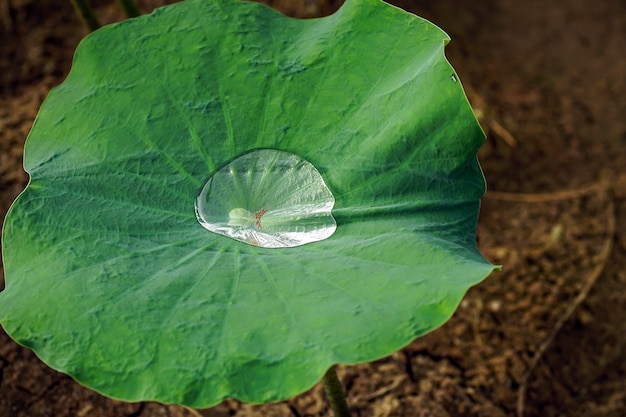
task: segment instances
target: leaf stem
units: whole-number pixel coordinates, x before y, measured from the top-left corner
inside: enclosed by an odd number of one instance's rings
[[[324,389],[327,399],[335,417],[350,417],[351,415],[349,410],[347,404],[343,388],[339,380],[334,366],[332,366],[326,373],[323,378],[323,383]]]
[[[91,5],[90,5],[88,0],[71,0],[72,5],[73,4],[74,8],[81,19],[91,31],[93,31],[99,28],[100,24]]]
[[[140,12],[134,0],[118,0],[119,5],[120,4],[124,11],[127,16],[127,17],[131,18],[136,17],[140,15]]]

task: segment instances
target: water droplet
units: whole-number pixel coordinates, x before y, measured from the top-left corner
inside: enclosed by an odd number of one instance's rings
[[[458,82],[458,80],[455,74],[451,74],[451,76],[450,77],[453,82],[456,83]]]
[[[326,185],[321,175],[312,164],[292,153],[270,149],[259,149],[242,154],[220,169],[210,177],[197,198],[195,205],[196,215],[201,225],[209,231],[253,245],[268,248],[293,247],[326,239],[332,235],[336,229],[336,223],[331,213],[334,203],[334,197]]]

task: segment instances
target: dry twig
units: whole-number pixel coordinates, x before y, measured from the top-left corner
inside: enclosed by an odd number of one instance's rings
[[[586,195],[596,193],[606,188],[605,183],[598,183],[577,189],[553,192],[527,194],[521,193],[515,193],[492,191],[488,191],[484,198],[495,200],[529,203],[540,203],[579,198]]]
[[[613,198],[609,195],[607,208],[608,214],[607,236],[600,252],[600,262],[589,274],[586,278],[583,287],[574,299],[568,306],[564,313],[559,317],[552,329],[546,338],[539,346],[531,361],[528,369],[523,378],[517,393],[517,417],[524,417],[525,401],[528,384],[530,377],[563,326],[571,317],[573,313],[587,297],[591,289],[604,269],[612,250],[612,246],[616,230],[616,218]],[[513,195],[506,193],[497,193],[496,197],[508,197],[498,199],[513,201],[535,202],[559,200],[577,197],[588,194],[593,190],[602,192],[608,195],[608,188],[604,182],[599,184],[582,189],[562,192],[553,194],[551,199],[549,194],[522,195],[512,199]]]
[[[517,146],[517,141],[512,133],[508,130],[492,116],[493,112],[489,107],[485,99],[473,89],[469,86],[465,86],[464,88],[472,105],[472,107],[477,118],[482,124],[487,126],[492,133],[498,138],[502,139],[509,147],[513,148]]]
[[[365,395],[357,396],[353,402],[356,403],[362,400],[366,401],[370,401],[375,399],[386,395],[395,389],[403,383],[407,378],[407,374],[402,374],[395,377],[390,384],[383,387],[371,393]]]

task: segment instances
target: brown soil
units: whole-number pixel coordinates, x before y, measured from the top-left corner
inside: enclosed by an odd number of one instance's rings
[[[480,155],[490,190],[484,200],[479,227],[479,246],[489,259],[505,268],[469,291],[457,313],[446,325],[387,358],[374,363],[338,368],[355,416],[572,416],[626,416],[626,257],[626,138],[626,56],[626,3],[622,0],[547,2],[540,0],[514,2],[502,0],[462,1],[399,0],[393,3],[435,22],[453,37],[447,55],[460,75],[489,138]],[[28,179],[21,166],[22,145],[43,98],[68,73],[74,48],[86,32],[67,1],[43,0],[0,0],[0,212],[3,216]],[[0,416],[14,417],[67,416],[119,417],[142,416],[193,416],[192,411],[153,403],[127,404],[104,398],[45,366],[28,350],[18,346],[0,330]],[[254,406],[228,401],[204,414],[212,416],[330,416],[320,386],[285,403]],[[340,0],[286,0],[269,2],[290,16],[309,17],[330,13],[339,6]],[[113,0],[93,1],[101,21],[112,22],[123,18]],[[143,12],[166,2],[139,1]]]

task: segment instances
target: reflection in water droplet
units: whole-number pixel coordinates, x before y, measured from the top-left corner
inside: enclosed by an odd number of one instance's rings
[[[195,203],[196,215],[201,225],[212,232],[253,245],[268,248],[292,247],[322,240],[331,236],[336,229],[336,223],[331,213],[334,203],[334,197],[313,165],[292,153],[269,149],[259,149],[240,155],[211,176],[203,188]]]

